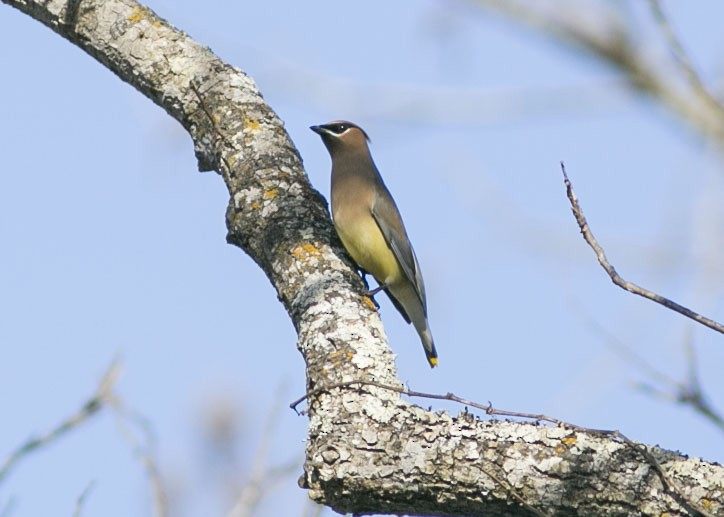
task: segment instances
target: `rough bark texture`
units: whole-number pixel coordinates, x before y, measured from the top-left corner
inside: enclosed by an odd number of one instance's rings
[[[194,142],[200,170],[218,170],[231,193],[227,214],[228,240],[246,251],[266,273],[299,332],[298,346],[307,364],[308,390],[350,380],[370,380],[398,386],[393,360],[377,312],[362,295],[362,283],[342,252],[322,197],[309,184],[298,154],[276,115],[265,103],[252,80],[132,0],[35,1],[3,0],[38,20],[82,48],[168,112],[188,130]],[[455,416],[427,411],[403,401],[397,393],[374,387],[335,389],[317,394],[309,403],[309,433],[306,462],[301,482],[313,499],[342,513],[412,513],[426,515],[522,515],[535,510],[553,515],[690,515],[674,494],[664,489],[660,477],[638,451],[616,440],[589,433],[520,423],[481,421],[466,414]],[[657,449],[651,449],[687,499],[714,514],[724,514],[724,469],[720,466]]]

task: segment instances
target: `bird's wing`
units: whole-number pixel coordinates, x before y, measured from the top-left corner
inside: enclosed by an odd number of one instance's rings
[[[372,207],[372,214],[386,241],[400,265],[406,277],[413,285],[423,307],[425,314],[427,314],[426,297],[424,284],[418,262],[414,251],[408,238],[398,209],[384,186],[386,195],[377,195]]]

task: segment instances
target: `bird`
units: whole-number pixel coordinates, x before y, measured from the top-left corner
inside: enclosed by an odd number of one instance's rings
[[[420,337],[429,365],[433,368],[438,365],[438,357],[428,321],[425,287],[420,267],[397,206],[374,162],[368,144],[369,138],[366,132],[356,124],[341,119],[324,124],[311,126],[310,129],[320,136],[331,157],[332,162],[331,179],[331,208],[333,223],[345,249],[364,273],[370,273],[380,285],[367,293],[371,297],[383,289],[408,324],[412,323]]]

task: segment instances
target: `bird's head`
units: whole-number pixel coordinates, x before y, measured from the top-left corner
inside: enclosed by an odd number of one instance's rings
[[[369,138],[364,130],[352,122],[340,120],[336,120],[325,124],[312,126],[311,125],[310,129],[320,135],[327,148],[331,152],[341,149],[366,151]]]

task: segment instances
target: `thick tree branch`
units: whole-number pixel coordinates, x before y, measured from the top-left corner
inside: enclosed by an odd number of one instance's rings
[[[392,356],[376,311],[365,300],[362,282],[341,250],[322,197],[309,185],[298,154],[276,115],[264,102],[252,80],[132,0],[89,0],[65,2],[57,0],[2,0],[36,18],[83,49],[166,110],[191,133],[200,169],[220,172],[231,195],[227,212],[228,241],[242,248],[264,270],[293,321],[298,334],[298,346],[307,364],[307,392],[335,383],[356,380],[398,385]],[[458,515],[519,515],[530,507],[543,514],[690,514],[664,486],[658,474],[634,449],[616,440],[583,432],[518,423],[479,421],[465,412],[457,417],[427,411],[401,400],[399,393],[373,386],[355,390],[339,389],[319,393],[310,400],[306,465],[300,483],[309,490],[310,497],[341,512]],[[722,511],[724,468],[654,448],[652,452],[687,500]]]

